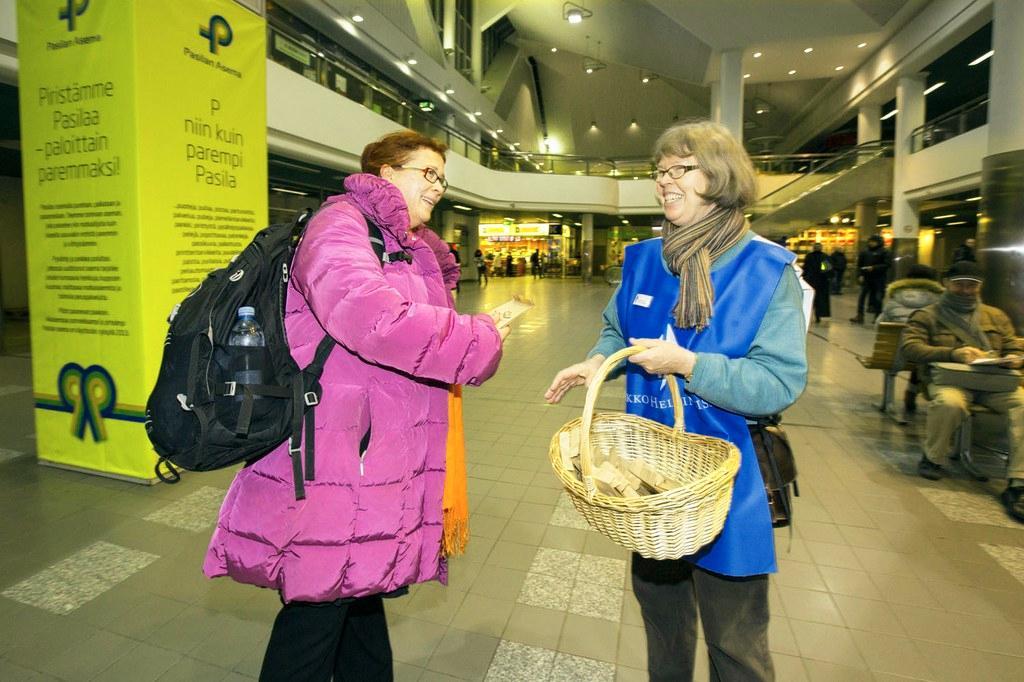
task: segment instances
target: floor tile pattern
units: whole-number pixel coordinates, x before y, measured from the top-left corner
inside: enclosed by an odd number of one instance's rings
[[[801,495],[795,502],[795,526],[776,534],[780,571],[770,580],[770,644],[779,682],[863,680],[1008,681],[1024,680],[1024,527],[1008,519],[996,501],[1005,481],[977,483],[952,464],[949,478],[932,483],[916,477],[925,411],[900,427],[877,411],[882,373],[863,369],[856,357],[871,352],[873,327],[839,322],[852,314],[855,297],[847,294],[832,299],[835,321],[813,326],[807,339],[810,368],[807,390],[784,418],[798,460]],[[386,601],[398,680],[646,680],[646,644],[639,606],[629,586],[628,553],[592,530],[574,509],[547,461],[551,434],[581,414],[584,395],[574,390],[557,406],[544,405],[542,393],[557,370],[581,359],[596,334],[611,288],[572,281],[498,278],[485,287],[464,283],[457,305],[465,312],[484,311],[522,292],[538,304],[511,332],[499,372],[481,387],[466,388],[465,419],[471,539],[464,555],[451,559],[449,585],[415,585],[408,596]],[[203,577],[200,568],[215,515],[234,470],[185,475],[180,485],[148,487],[37,465],[30,391],[0,393],[0,449],[26,455],[0,458],[0,680],[251,681],[257,678],[270,627],[280,605],[274,592]],[[31,386],[31,366],[27,359],[0,354],[0,386]],[[607,383],[597,403],[602,410],[622,409],[623,381]],[[708,679],[707,657],[697,659],[695,680]],[[96,552],[69,569],[67,561],[84,549]]]
[[[204,486],[189,494],[145,516],[145,520],[173,527],[195,532],[205,531],[212,529],[216,521],[226,490],[208,486]]]
[[[2,596],[24,604],[37,607],[56,614],[67,614],[97,597],[158,559],[157,555],[104,542],[96,542],[32,576],[4,590]]]

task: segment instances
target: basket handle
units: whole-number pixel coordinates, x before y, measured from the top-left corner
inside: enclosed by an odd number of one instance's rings
[[[608,357],[596,372],[588,388],[583,412],[581,430],[581,452],[580,459],[582,477],[590,495],[595,491],[592,476],[592,458],[590,434],[595,404],[603,384],[609,372],[623,359],[649,349],[642,346],[635,345],[620,350]],[[681,433],[685,428],[684,412],[678,386],[678,381],[674,375],[665,375],[670,391],[674,416],[674,430]]]

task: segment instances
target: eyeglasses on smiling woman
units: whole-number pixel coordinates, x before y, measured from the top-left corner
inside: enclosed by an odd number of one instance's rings
[[[680,179],[688,172],[700,169],[698,165],[681,165],[675,165],[663,170],[658,168],[648,173],[649,177],[657,182],[661,177],[666,174],[673,179]]]
[[[399,165],[395,165],[391,168],[420,171],[428,182],[433,183],[438,183],[445,192],[448,188],[449,184],[445,177],[440,175],[434,168],[428,167],[424,168]]]

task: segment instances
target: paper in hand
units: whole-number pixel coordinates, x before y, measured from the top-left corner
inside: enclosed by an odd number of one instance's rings
[[[526,312],[535,305],[533,302],[519,295],[515,295],[513,298],[490,311],[489,314],[494,321],[497,328],[500,329],[509,326],[518,317]]]
[[[1002,357],[989,357],[977,359],[969,363],[971,365],[1006,365],[1011,364],[1019,357],[1015,355],[1009,355]]]

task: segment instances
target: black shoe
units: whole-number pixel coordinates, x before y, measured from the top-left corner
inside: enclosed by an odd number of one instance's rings
[[[926,479],[934,481],[942,479],[946,473],[943,467],[931,461],[926,457],[923,456],[919,462],[917,469],[920,476]]]
[[[1008,487],[1001,495],[1001,500],[1005,506],[1008,514],[1020,522],[1024,523],[1024,486]]]
[[[852,323],[859,324],[861,324],[865,321],[863,315],[859,315],[848,320]]]
[[[904,408],[906,413],[911,414],[916,413],[916,393],[908,390],[904,394]]]

